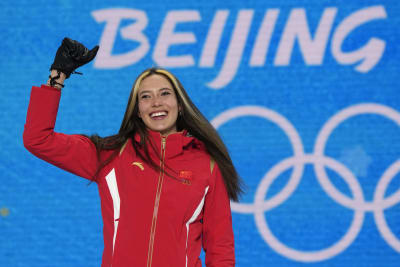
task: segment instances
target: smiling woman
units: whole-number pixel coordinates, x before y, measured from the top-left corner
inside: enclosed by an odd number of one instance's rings
[[[148,129],[159,132],[164,135],[176,132],[176,122],[180,108],[178,105],[177,99],[171,83],[163,76],[156,74],[148,77],[141,82],[138,94],[138,98],[139,110],[138,115],[142,120]]]
[[[24,144],[27,149],[37,156],[48,162],[82,177],[95,181],[99,190],[104,228],[104,248],[102,266],[189,266],[198,267],[202,265],[199,257],[202,246],[206,255],[205,266],[234,266],[235,262],[231,212],[229,199],[236,200],[241,192],[241,183],[225,146],[217,132],[191,101],[178,79],[169,71],[158,68],[147,69],[139,75],[134,84],[129,99],[124,118],[117,134],[103,138],[96,135],[89,137],[82,135],[68,135],[54,132],[54,126],[64,80],[80,66],[89,62],[96,56],[98,46],[90,51],[79,42],[65,38],[56,55],[47,85],[32,88],[31,96],[24,133]]]

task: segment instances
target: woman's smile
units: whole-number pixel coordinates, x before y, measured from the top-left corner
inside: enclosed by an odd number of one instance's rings
[[[159,132],[164,135],[176,132],[177,130],[176,123],[179,111],[179,107],[176,95],[172,85],[164,76],[155,74],[146,78],[141,82],[138,93],[139,116],[148,129]]]
[[[165,118],[168,114],[168,112],[164,111],[156,111],[151,113],[150,112],[150,117],[155,120],[161,120]]]

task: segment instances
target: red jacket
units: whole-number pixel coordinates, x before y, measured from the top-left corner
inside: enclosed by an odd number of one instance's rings
[[[206,267],[234,266],[234,242],[229,198],[218,166],[214,166],[202,143],[184,132],[180,132],[163,137],[157,132],[150,132],[149,137],[154,143],[157,150],[150,153],[155,162],[160,162],[161,171],[154,170],[137,156],[130,140],[113,161],[102,169],[97,182],[100,195],[103,221],[104,249],[101,267],[139,267],[190,266],[197,267],[202,265],[199,256],[202,245],[206,253]],[[88,138],[80,135],[69,135],[53,132],[61,94],[59,90],[43,85],[39,87],[33,87],[23,137],[25,147],[36,156],[63,169],[90,180],[95,173],[98,165],[95,146]],[[106,157],[112,152],[102,152],[101,157]],[[134,140],[140,141],[137,135]],[[168,176],[166,172],[175,177]]]

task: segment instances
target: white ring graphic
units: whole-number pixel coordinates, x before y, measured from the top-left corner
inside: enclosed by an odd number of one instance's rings
[[[380,210],[376,209],[374,211],[374,217],[379,231],[386,242],[395,250],[400,253],[400,241],[392,232],[389,228],[387,224],[385,219],[383,210],[394,205],[395,204],[400,202],[400,192],[399,190],[391,196],[384,201],[384,195],[389,184],[395,176],[396,174],[400,172],[400,160],[398,160],[387,169],[380,180],[377,186],[374,196],[374,203],[380,204],[381,202],[382,205]]]
[[[385,106],[376,104],[359,104],[343,110],[331,118],[325,125],[320,132],[317,138],[314,149],[314,155],[319,156],[324,156],[324,151],[327,140],[330,135],[337,126],[344,121],[354,116],[362,114],[376,114],[384,116],[394,121],[400,126],[400,114],[395,110]],[[336,189],[329,179],[322,165],[318,163],[314,165],[318,180],[322,187],[329,196],[344,206],[355,210],[362,209],[367,211],[380,210],[382,209],[382,203],[366,202],[359,203],[351,199]],[[400,189],[396,192],[400,194]]]
[[[256,193],[255,198],[256,209],[255,218],[256,224],[265,241],[276,251],[282,255],[297,261],[309,262],[320,261],[334,256],[345,250],[353,241],[357,236],[362,226],[364,215],[364,211],[358,210],[355,213],[352,224],[347,232],[340,241],[337,242],[329,248],[313,252],[304,252],[287,247],[276,238],[270,230],[264,215],[263,200],[267,193],[269,187],[276,178],[283,172],[292,166],[298,164],[313,163],[317,163],[325,165],[334,170],[343,177],[346,183],[350,185],[351,192],[357,201],[362,202],[363,200],[363,196],[361,188],[358,183],[353,183],[356,179],[351,172],[342,164],[330,158],[323,157],[319,157],[312,155],[306,155],[301,158],[289,158],[281,162],[273,167],[262,181]]]
[[[232,211],[240,213],[254,213],[256,224],[260,233],[267,244],[278,253],[290,259],[303,262],[314,262],[326,260],[335,256],[344,251],[356,238],[363,224],[365,212],[373,212],[377,227],[383,238],[394,250],[400,253],[400,239],[396,237],[390,229],[384,216],[384,210],[400,203],[400,188],[390,196],[383,198],[390,183],[400,171],[400,159],[391,164],[380,178],[376,188],[372,202],[365,201],[360,183],[348,168],[338,161],[324,155],[325,146],[330,135],[337,126],[350,117],[362,114],[377,114],[388,118],[400,126],[400,113],[389,107],[371,103],[355,105],[341,111],[328,120],[319,133],[314,148],[314,154],[304,154],[303,145],[298,133],[292,124],[285,118],[276,112],[259,106],[245,106],[233,108],[222,113],[213,120],[212,124],[216,129],[231,119],[246,116],[255,116],[264,118],[277,124],[285,133],[293,147],[294,155],[278,163],[269,170],[262,179],[256,191],[253,204],[245,204],[231,203]],[[326,194],[340,204],[355,211],[352,223],[344,236],[330,247],[315,251],[302,251],[293,249],[280,242],[273,234],[269,228],[265,216],[265,212],[277,207],[288,198],[295,191],[302,177],[305,164],[313,164],[317,180]],[[265,200],[269,187],[280,174],[291,167],[294,167],[289,181],[281,191],[269,199]],[[348,197],[339,191],[330,181],[325,170],[326,166],[339,174],[349,187],[353,198]]]
[[[263,107],[255,106],[243,106],[231,109],[224,112],[212,120],[212,125],[217,129],[229,120],[245,116],[254,116],[264,118],[277,124],[285,133],[288,137],[290,142],[294,149],[294,155],[299,157],[303,155],[303,145],[297,131],[289,121],[281,115],[276,112]],[[303,171],[303,165],[300,164],[295,166],[288,183],[281,192],[265,202],[265,206],[274,207],[285,201],[295,189],[301,178]],[[255,206],[252,204],[243,204],[232,202],[231,205],[232,210],[241,213],[255,213]]]

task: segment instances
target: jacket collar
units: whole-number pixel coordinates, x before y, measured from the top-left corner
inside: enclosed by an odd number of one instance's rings
[[[151,130],[147,130],[148,134],[149,141],[151,141],[153,145],[156,150],[155,153],[161,153],[161,149],[162,139],[165,138],[165,158],[169,158],[173,157],[182,153],[184,148],[188,147],[192,142],[200,143],[196,138],[192,136],[185,130],[167,135],[168,136],[162,136],[160,132],[153,131]],[[137,132],[135,136],[135,141],[140,142],[141,137]],[[150,152],[154,151],[150,146],[150,144],[147,144]]]

